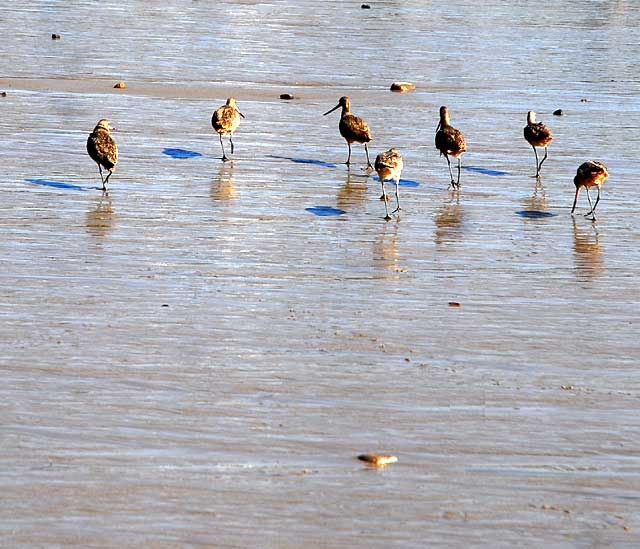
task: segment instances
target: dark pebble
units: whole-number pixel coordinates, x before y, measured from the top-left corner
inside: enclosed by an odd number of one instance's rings
[[[165,307],[169,307],[169,305],[167,304],[163,304],[160,306]]]
[[[3,92],[5,91],[1,92],[0,93],[0,97],[5,97],[7,96],[7,92]]]
[[[564,114],[562,110],[563,109],[558,109],[553,112],[553,115],[558,116],[562,116]]]
[[[59,40],[61,38],[59,34],[57,34],[53,33],[51,36],[52,40]]]
[[[587,98],[581,98],[580,101],[581,103],[585,103],[589,101],[588,100]]]
[[[291,94],[287,93],[280,94],[280,99],[287,100],[293,100],[294,98],[295,97]]]
[[[362,4],[361,7],[363,9],[371,9],[371,6],[368,4]]]

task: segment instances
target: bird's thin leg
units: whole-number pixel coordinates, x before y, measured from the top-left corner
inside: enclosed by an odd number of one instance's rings
[[[591,211],[586,214],[587,216],[591,214],[595,214],[595,210],[599,202],[600,198],[600,187],[598,187],[598,192],[595,204],[592,209]]]
[[[99,170],[101,179],[101,181],[104,187],[104,180],[101,165],[98,163]]]
[[[234,152],[234,145],[232,139],[232,133],[230,133],[229,136],[230,137],[231,153],[233,156]]]
[[[384,200],[385,210],[385,220],[390,220],[391,218],[388,211],[387,198],[384,187],[384,178],[380,177],[381,184],[382,188],[382,194],[381,199]]]
[[[571,214],[573,214],[575,210],[579,194],[580,190],[580,187],[577,187],[576,190],[573,206],[571,212]]]
[[[454,187],[455,189],[455,180],[454,180],[452,172],[449,158],[447,154],[444,155],[447,161],[450,174],[451,182],[450,180],[450,185]]]
[[[105,191],[107,190],[106,185],[108,181],[112,174],[112,170],[109,170],[109,172],[103,183],[103,191]]]
[[[351,145],[347,140],[348,146],[348,157],[346,163],[346,165],[350,165],[351,151]]]
[[[373,167],[370,161],[370,160],[367,143],[364,143],[365,150],[367,159],[367,168],[373,169]]]
[[[457,188],[461,187],[460,186],[460,182],[461,166],[461,158],[459,155],[458,159],[457,176]]]
[[[539,172],[542,166],[542,165],[547,158],[548,154],[548,149],[546,145],[545,148],[545,154],[543,158],[540,162],[538,166],[538,172]]]
[[[534,151],[536,162],[536,177],[540,176],[539,175],[540,164],[539,164],[537,152],[536,147],[532,145],[532,147]]]
[[[596,220],[594,209],[590,196],[589,189],[587,186],[586,189],[587,196],[591,210],[584,216],[586,217],[590,215],[592,215],[592,220]]]
[[[391,213],[394,213],[400,211],[401,209],[399,202],[399,178],[395,178],[395,190],[397,205],[396,209]]]
[[[222,137],[222,134],[219,134],[219,137],[223,155],[222,157],[222,161],[225,161],[229,159],[226,156],[224,149]]]

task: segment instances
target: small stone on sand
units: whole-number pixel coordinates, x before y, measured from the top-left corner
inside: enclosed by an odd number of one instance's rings
[[[364,3],[361,5],[361,9],[371,9],[371,6],[368,4]]]
[[[126,85],[124,81],[118,81],[113,87],[117,89],[122,89],[126,88]]]
[[[581,98],[580,101],[581,103],[585,103],[589,101],[588,100],[587,98]]]
[[[563,109],[558,109],[553,112],[553,115],[558,116],[562,116],[564,114],[562,110]]]
[[[61,38],[59,34],[52,33],[51,38],[53,40],[60,40],[60,38]]]
[[[0,97],[5,97],[7,96],[7,92],[3,91],[4,92],[0,92]]]
[[[459,302],[451,301],[447,304],[451,307],[459,307],[462,305]]]
[[[408,82],[393,82],[391,85],[390,90],[396,92],[403,93],[407,93],[416,89],[416,85]]]
[[[287,93],[280,94],[280,99],[287,100],[293,100],[294,98],[295,97],[291,94]]]

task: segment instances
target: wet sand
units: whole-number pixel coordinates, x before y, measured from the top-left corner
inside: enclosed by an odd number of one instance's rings
[[[485,20],[468,4],[433,37],[426,8],[390,2],[372,6],[373,17],[357,21],[371,38],[388,24],[407,26],[406,41],[387,53],[410,52],[402,73],[382,80],[371,62],[377,42],[352,48],[340,79],[330,79],[329,45],[316,39],[321,30],[296,25],[309,2],[291,4],[289,16],[274,6],[232,1],[224,4],[244,29],[249,12],[281,14],[268,24],[284,45],[258,32],[270,49],[266,58],[254,44],[255,33],[237,38],[230,29],[205,47],[222,48],[228,40],[238,40],[236,59],[224,60],[227,77],[205,81],[205,63],[169,47],[139,67],[125,55],[128,48],[149,56],[143,41],[159,14],[142,10],[130,21],[131,40],[118,45],[123,71],[116,74],[78,56],[89,39],[80,25],[84,8],[35,12],[19,5],[5,17],[26,17],[36,31],[20,33],[2,67],[2,204],[0,342],[2,429],[0,536],[6,546],[93,546],[338,547],[349,546],[634,547],[640,527],[638,308],[637,128],[640,121],[632,48],[608,66],[616,73],[585,78],[585,68],[606,60],[608,39],[568,15],[553,23],[553,4],[541,2],[535,53],[551,79],[525,89],[519,66],[525,48],[515,38],[532,27],[513,4],[513,36],[499,36],[472,54],[447,53],[448,70],[434,69],[441,41],[460,28],[467,46],[478,32],[463,21]],[[379,182],[363,173],[364,150],[354,144],[354,167],[345,168],[346,145],[337,133],[338,113],[321,117],[345,93],[373,129],[372,155],[396,145],[404,155],[401,215],[385,224]],[[433,145],[438,106],[447,103],[468,141],[460,194],[447,191],[448,170]],[[118,128],[119,163],[106,196],[84,147],[87,134],[103,115]],[[595,224],[585,218],[587,197],[581,197],[575,219],[570,216],[575,168],[587,158],[601,159],[611,168]],[[209,125],[211,112],[233,94],[243,114],[233,162],[221,164],[219,144]],[[533,153],[522,137],[526,111],[533,108],[555,133],[539,184],[532,177]],[[635,43],[637,8],[607,2],[598,22],[612,28],[611,42]],[[162,25],[174,24],[171,45],[197,28],[218,29],[197,7],[168,6]],[[45,30],[62,34],[38,74],[28,63],[47,36]],[[333,2],[317,8],[330,36],[345,24]],[[398,462],[377,470],[357,460],[362,452],[398,455]],[[573,39],[572,49],[537,55],[562,32]],[[404,96],[387,91],[396,78],[417,82],[418,90]],[[488,76],[481,60],[498,47],[505,53]],[[301,73],[299,53],[305,44],[319,52]],[[108,25],[110,45],[124,32],[118,17]],[[419,49],[426,60],[412,73],[408,65]],[[118,6],[105,2],[97,15],[118,15]],[[582,66],[571,65],[575,51],[582,51]],[[295,101],[278,100],[281,91],[295,94]],[[568,113],[560,119],[549,114],[560,106]],[[120,78],[128,82],[125,90],[111,89]],[[297,37],[301,48],[281,49]]]

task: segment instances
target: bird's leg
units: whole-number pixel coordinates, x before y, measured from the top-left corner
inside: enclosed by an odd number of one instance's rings
[[[393,213],[397,212],[401,210],[399,202],[399,177],[395,179],[395,190],[397,205],[396,209],[391,213]]]
[[[348,146],[348,157],[346,163],[347,167],[348,166],[350,165],[351,151],[351,142],[350,144],[347,140]]]
[[[544,161],[547,159],[548,153],[548,149],[546,145],[545,148],[545,154],[543,158],[540,162],[538,166],[538,174],[540,170]]]
[[[222,161],[227,161],[228,159],[226,156],[224,149],[222,137],[222,134],[219,134],[219,137],[222,150],[223,154],[222,159]]]
[[[101,165],[98,163],[99,170],[102,184],[103,184],[104,187],[104,180]]]
[[[586,217],[590,215],[592,215],[592,220],[595,221],[596,219],[594,211],[594,208],[592,204],[588,187],[586,187],[586,190],[587,196],[591,210],[584,216]]]
[[[369,169],[373,169],[373,167],[370,161],[370,160],[367,143],[364,143],[365,150],[367,159],[367,168]]]
[[[586,215],[587,216],[591,214],[593,214],[595,218],[595,210],[599,202],[600,198],[600,187],[598,187],[598,193],[595,204],[592,209],[591,211],[584,215]]]
[[[234,145],[232,139],[232,133],[230,133],[229,136],[230,137],[231,153],[233,156],[234,152]]]
[[[451,181],[450,182],[450,186],[454,187],[455,189],[455,180],[454,180],[452,172],[449,158],[447,154],[445,153],[444,155],[447,161],[450,174]]]
[[[457,183],[456,185],[459,190],[460,187],[460,183],[461,165],[461,158],[459,155],[458,159],[457,176]]]
[[[382,194],[381,199],[384,200],[385,208],[385,212],[386,214],[384,219],[386,220],[390,220],[391,218],[388,211],[387,198],[384,187],[384,179],[381,175],[380,178],[382,189]]]
[[[538,159],[537,150],[535,146],[533,144],[532,147],[534,151],[536,162],[536,177],[540,176],[539,175],[539,173],[540,165]]]
[[[112,170],[108,170],[109,172],[103,183],[103,191],[105,191],[107,190],[106,185],[108,181],[112,174]]]
[[[577,187],[576,190],[573,206],[571,212],[571,214],[573,214],[575,210],[579,194],[580,190],[580,187]]]

